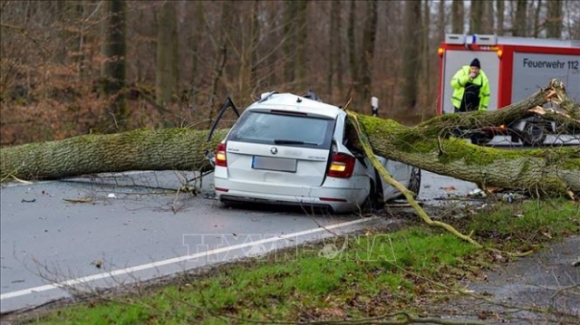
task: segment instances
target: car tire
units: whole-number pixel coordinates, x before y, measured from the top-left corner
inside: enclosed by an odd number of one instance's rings
[[[532,123],[528,123],[524,128],[523,133],[522,131],[521,139],[524,145],[531,146],[535,146],[542,145],[546,138],[546,130],[544,126],[540,124]]]
[[[384,201],[381,183],[380,182],[380,177],[377,172],[377,179],[379,184],[378,189],[372,180],[370,184],[371,190],[369,196],[365,200],[362,207],[362,211],[374,211],[383,209],[385,203]]]
[[[416,198],[419,194],[421,186],[421,169],[413,166],[412,169],[408,189],[414,193],[413,198]]]

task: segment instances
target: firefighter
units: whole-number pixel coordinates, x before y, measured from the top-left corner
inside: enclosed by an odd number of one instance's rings
[[[454,89],[452,97],[452,103],[455,109],[455,112],[466,112],[479,110],[484,111],[488,109],[490,94],[489,81],[481,67],[479,60],[476,58],[472,60],[469,66],[463,66],[453,77],[451,81],[451,85]]]

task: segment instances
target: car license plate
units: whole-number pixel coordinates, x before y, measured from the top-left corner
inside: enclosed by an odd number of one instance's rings
[[[255,169],[273,170],[278,171],[292,172],[296,172],[296,159],[277,158],[269,157],[254,156],[252,162],[252,168]]]

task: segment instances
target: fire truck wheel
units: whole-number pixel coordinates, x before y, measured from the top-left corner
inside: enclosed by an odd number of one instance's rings
[[[528,123],[525,127],[522,133],[521,139],[524,144],[530,146],[535,146],[542,145],[546,138],[546,130],[543,125],[532,123]]]

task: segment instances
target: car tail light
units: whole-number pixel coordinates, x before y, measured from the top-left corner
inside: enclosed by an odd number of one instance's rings
[[[333,153],[331,162],[327,174],[330,177],[343,178],[347,178],[351,177],[354,169],[355,161],[355,157],[341,153]]]
[[[227,167],[226,150],[226,143],[221,143],[217,146],[215,154],[215,165],[218,166]]]

